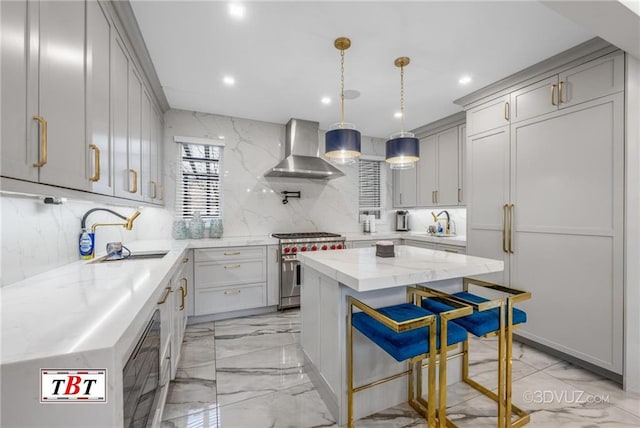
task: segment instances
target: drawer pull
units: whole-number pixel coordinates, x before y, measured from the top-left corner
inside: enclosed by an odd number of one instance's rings
[[[445,252],[455,253],[459,253],[459,251],[451,249],[444,249]]]
[[[238,252],[225,252],[224,255],[226,256],[239,255],[242,253]]]
[[[165,293],[162,298],[158,301],[158,304],[164,304],[166,301],[168,297],[171,292],[172,291],[170,286],[167,286],[165,289]]]
[[[236,290],[232,291],[225,291],[224,293],[225,295],[229,295],[240,294],[241,292],[241,290]]]
[[[184,310],[185,306],[185,295],[186,295],[185,291],[183,287],[180,287],[181,293],[181,301],[180,308],[179,306],[180,311]]]
[[[226,269],[239,268],[242,266],[239,264],[235,265],[225,265],[224,268]]]
[[[183,281],[184,289],[183,288],[184,295],[185,297],[188,293],[188,279],[185,277],[184,276],[181,280]]]
[[[182,262],[184,264],[188,263],[189,262],[189,258],[184,258]]]

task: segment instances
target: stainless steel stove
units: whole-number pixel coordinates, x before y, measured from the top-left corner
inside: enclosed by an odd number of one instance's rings
[[[324,251],[341,250],[345,248],[345,238],[338,234],[323,232],[312,232],[308,233],[276,233],[271,235],[279,239],[281,272],[280,270],[280,309],[292,308],[300,306],[300,290],[301,278],[300,265],[297,259],[297,252],[303,252]]]

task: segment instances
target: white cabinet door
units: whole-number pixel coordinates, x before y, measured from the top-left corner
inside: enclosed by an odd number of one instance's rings
[[[513,123],[542,115],[557,110],[559,105],[558,96],[558,76],[555,75],[551,77],[527,86],[511,94],[511,98],[512,106],[511,110],[512,114],[511,123]]]
[[[142,100],[141,109],[141,164],[142,164],[140,177],[141,189],[141,196],[145,202],[153,202],[154,198],[154,179],[153,174],[157,170],[157,165],[152,165],[157,161],[152,153],[152,104],[147,93],[143,89],[141,100]]]
[[[416,207],[416,168],[401,170],[393,170],[393,203],[394,207]]]
[[[111,91],[112,141],[114,149],[114,193],[116,197],[127,198],[130,196],[130,178],[128,158],[128,125],[129,107],[128,96],[129,62],[128,56],[121,40],[114,35],[111,46]]]
[[[127,156],[128,162],[128,189],[130,199],[142,200],[141,170],[142,166],[141,140],[142,136],[142,82],[137,72],[130,63],[129,69],[128,92],[128,152]]]
[[[468,187],[467,198],[468,213],[467,224],[467,254],[477,256],[500,260],[505,260],[505,271],[486,275],[478,277],[490,281],[494,281],[505,285],[509,283],[509,275],[508,256],[503,232],[505,225],[505,207],[509,202],[509,127],[503,127],[484,133],[468,137],[467,142]]]
[[[624,90],[624,53],[619,52],[595,60],[560,73],[559,79],[562,84],[562,88],[560,100],[560,108],[564,108]]]
[[[556,349],[617,373],[622,372],[622,316],[623,204],[624,196],[623,93],[585,103],[576,107],[513,126],[511,132],[512,179],[511,198],[514,210],[510,282],[513,287],[530,291],[533,298],[522,306],[528,313],[528,320],[519,334]],[[569,306],[576,309],[567,316]],[[588,335],[580,334],[588,326]]]
[[[91,191],[107,195],[114,195],[112,158],[113,154],[110,124],[110,57],[111,27],[108,19],[99,3],[94,1],[86,2],[87,9],[86,74],[87,78],[86,87],[87,91],[86,96],[86,126],[88,150],[88,157],[87,161]]]
[[[486,102],[467,111],[467,134],[471,136],[480,133],[505,126],[509,124],[510,110],[510,96],[506,95]]]
[[[459,185],[458,194],[458,205],[465,205],[466,203],[465,197],[466,181],[467,174],[466,172],[467,168],[466,159],[466,140],[467,136],[466,131],[466,125],[462,125],[458,127],[459,136],[458,140],[459,160],[458,172],[459,176],[458,181]]]
[[[38,182],[38,169],[32,165],[38,161],[39,131],[37,123],[31,118],[37,108],[37,40],[37,25],[30,50],[28,27],[34,25],[29,23],[29,18],[33,18],[33,9],[37,8],[37,4],[20,1],[1,1],[0,5],[1,31],[0,72],[2,93],[1,100],[1,170],[2,176]]]
[[[40,183],[54,185],[83,190],[90,190],[90,183],[88,179],[86,159],[88,149],[85,138],[85,2],[65,1],[57,2],[43,1],[39,3],[40,30],[39,75],[39,113],[48,123],[47,163],[40,168]]]
[[[454,127],[437,135],[437,184],[435,198],[436,206],[454,206],[458,204],[458,167],[459,163],[458,150],[458,128]]]
[[[271,245],[267,247],[267,306],[277,305],[279,304],[280,290],[280,247],[277,245]]]
[[[428,207],[436,205],[435,198],[435,193],[437,190],[437,165],[438,161],[437,156],[437,135],[434,135],[420,140],[420,158],[416,165],[417,183],[417,206]]]
[[[164,190],[162,181],[163,165],[163,154],[161,116],[158,110],[152,104],[151,127],[151,148],[150,146],[151,162],[152,192],[152,199],[155,204],[163,204]]]

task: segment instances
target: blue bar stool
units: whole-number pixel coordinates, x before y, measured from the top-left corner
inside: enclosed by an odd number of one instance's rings
[[[429,310],[419,306],[420,299],[434,296],[428,291],[407,287],[407,301],[409,302],[375,309],[351,296],[347,296],[347,338],[348,416],[347,423],[349,428],[353,427],[354,420],[353,411],[353,397],[355,393],[407,375],[409,376],[407,395],[409,405],[425,416],[428,427],[436,427],[436,411],[435,407],[436,381],[435,375],[437,355],[440,354],[441,373],[446,370],[446,349],[467,339],[467,331],[448,320],[472,314],[472,307],[453,300],[445,299],[450,309],[437,315]],[[354,328],[388,353],[398,362],[407,361],[408,365],[407,370],[354,388],[353,373],[353,332]],[[427,384],[428,400],[422,399],[422,362],[428,360]],[[445,412],[438,412],[438,419],[444,420]],[[417,376],[417,389],[413,384]],[[354,307],[361,311],[354,312]],[[446,341],[446,346],[440,345]]]
[[[463,291],[448,296],[456,301],[473,307],[473,314],[456,319],[451,323],[463,328],[475,336],[481,338],[498,336],[498,394],[469,377],[469,340],[465,340],[462,345],[462,375],[463,381],[498,403],[498,427],[520,427],[530,422],[530,415],[522,409],[512,404],[512,338],[513,330],[520,324],[526,322],[526,313],[514,307],[514,304],[530,299],[531,293],[500,285],[470,278],[463,278]],[[502,293],[503,297],[488,299],[469,292],[469,285],[482,287]],[[431,298],[422,299],[422,307],[433,312],[437,313],[451,308]],[[514,411],[518,417],[514,422],[511,416]],[[428,291],[436,292],[425,287]]]

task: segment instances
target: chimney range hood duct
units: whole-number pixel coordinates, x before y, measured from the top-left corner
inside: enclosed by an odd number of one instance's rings
[[[298,119],[290,119],[286,126],[285,147],[285,158],[279,163],[265,174],[265,177],[284,177],[301,178],[322,179],[327,180],[344,176],[344,173],[329,163],[319,157],[319,123],[315,122]]]

